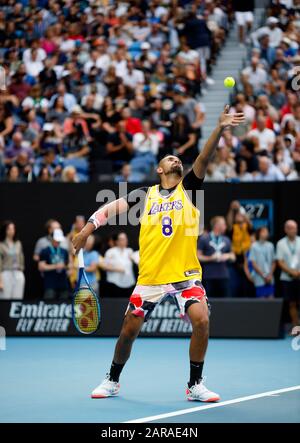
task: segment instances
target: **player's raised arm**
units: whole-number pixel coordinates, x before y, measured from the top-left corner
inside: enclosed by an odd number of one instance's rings
[[[193,169],[195,174],[198,178],[204,178],[206,173],[207,166],[212,157],[218,145],[221,136],[225,128],[229,127],[233,127],[237,126],[245,121],[244,113],[235,113],[229,114],[229,105],[226,105],[219,119],[218,124],[208,139],[204,147],[201,152],[196,159],[193,165]]]
[[[129,207],[127,202],[124,198],[120,198],[99,208],[89,219],[84,227],[76,237],[72,241],[76,253],[82,248],[84,247],[88,237],[97,229],[101,226],[106,224],[108,220],[118,214],[123,213],[127,211]]]

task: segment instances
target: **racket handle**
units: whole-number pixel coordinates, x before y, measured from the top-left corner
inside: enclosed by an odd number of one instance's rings
[[[78,255],[78,262],[79,268],[84,268],[84,262],[83,253],[83,249],[80,249]]]

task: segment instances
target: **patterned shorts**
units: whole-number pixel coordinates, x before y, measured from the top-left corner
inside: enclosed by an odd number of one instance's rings
[[[175,302],[180,312],[180,317],[187,320],[186,310],[191,304],[199,302],[204,298],[209,306],[204,287],[199,279],[194,279],[175,283],[159,285],[137,285],[134,289],[133,293],[130,298],[126,313],[130,310],[134,315],[142,317],[147,321],[155,307],[165,300],[170,295]]]

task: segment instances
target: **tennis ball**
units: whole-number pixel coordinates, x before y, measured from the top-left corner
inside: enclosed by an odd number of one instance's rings
[[[233,88],[235,84],[235,81],[233,77],[226,77],[224,80],[224,86],[227,88]]]

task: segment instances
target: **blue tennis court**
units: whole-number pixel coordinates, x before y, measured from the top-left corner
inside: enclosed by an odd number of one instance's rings
[[[243,340],[211,339],[204,370],[207,377],[207,386],[221,394],[221,402],[217,404],[186,402],[185,389],[189,370],[188,339],[159,339],[141,338],[136,341],[132,356],[121,377],[121,397],[98,400],[90,400],[90,392],[102,379],[110,365],[115,339],[109,338],[7,338],[7,350],[0,353],[0,422],[106,422],[117,423],[130,421],[175,423],[226,422],[300,422],[300,351],[293,350],[291,338],[276,340]]]

